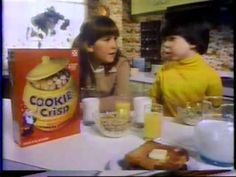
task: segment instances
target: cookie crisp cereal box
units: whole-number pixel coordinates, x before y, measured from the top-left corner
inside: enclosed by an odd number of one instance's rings
[[[14,139],[16,143],[23,147],[75,134],[80,133],[79,104],[79,75],[78,52],[77,50],[67,49],[8,49],[9,67],[9,74],[11,82],[11,96],[13,119],[13,129]]]

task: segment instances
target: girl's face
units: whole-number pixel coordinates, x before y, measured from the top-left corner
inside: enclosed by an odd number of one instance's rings
[[[103,63],[112,63],[114,61],[115,57],[116,54],[118,49],[117,44],[117,37],[112,35],[110,36],[106,36],[98,39],[93,45],[89,47],[89,52],[92,52],[95,60],[98,62]]]
[[[194,49],[195,49],[195,45],[190,44],[182,37],[177,35],[174,35],[166,37],[162,43],[161,50],[161,55],[163,59],[177,61],[183,59],[188,58],[192,56],[196,53]]]

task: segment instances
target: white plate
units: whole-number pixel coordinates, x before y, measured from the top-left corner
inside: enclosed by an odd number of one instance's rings
[[[127,169],[123,169],[122,164],[121,166],[122,162],[123,158],[124,160],[124,155],[116,155],[118,156],[114,156],[110,161],[108,161],[106,168],[106,170],[125,170]],[[199,169],[197,161],[194,158],[190,157],[189,156],[189,161],[187,163],[187,170],[197,170]]]
[[[100,176],[146,176],[157,175],[155,174],[160,173],[163,171],[159,171],[153,170],[155,171],[143,170],[104,170],[106,171],[102,171],[97,175]]]
[[[183,146],[183,144],[180,145],[175,147],[187,149],[186,150],[188,151],[189,155],[189,160],[187,164],[188,171],[189,170],[231,170],[234,168],[232,167],[222,167],[209,164],[202,160],[199,156],[195,149],[192,149],[190,145],[189,147],[188,144],[186,144]],[[164,141],[159,138],[154,140],[155,142],[167,145],[174,146],[174,147],[176,146],[172,144],[168,144],[170,143]],[[188,148],[184,148],[185,145],[186,146],[188,146]]]
[[[189,160],[186,164],[187,166],[187,170],[233,170],[233,167],[222,167],[209,164],[208,164],[201,159],[198,155],[197,152],[193,151],[189,151]],[[120,154],[115,156],[107,163],[106,168],[108,170],[124,170],[120,163],[124,158],[124,154]],[[175,145],[170,145],[170,144],[164,141],[159,138],[158,138],[154,140],[155,142],[167,145],[173,146]],[[179,148],[181,148],[180,146]],[[186,150],[188,150],[187,148]]]

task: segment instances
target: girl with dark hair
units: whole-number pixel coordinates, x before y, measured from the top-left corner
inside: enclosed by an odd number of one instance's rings
[[[110,102],[105,103],[108,99],[111,96],[121,96],[119,95],[128,96],[129,94],[129,86],[128,88],[130,68],[129,61],[123,56],[118,48],[117,43],[117,39],[119,35],[119,31],[114,21],[108,17],[104,16],[95,16],[86,22],[82,24],[79,35],[75,39],[73,43],[72,47],[79,50],[80,72],[80,78],[81,98],[93,96],[99,97],[104,109],[108,109]],[[105,104],[108,106],[103,106]]]
[[[177,107],[185,107],[187,103],[194,103],[201,102],[205,96],[222,96],[223,92],[222,82],[218,73],[204,61],[201,55],[207,51],[209,40],[209,26],[200,20],[185,20],[183,16],[179,19],[172,20],[167,20],[164,25],[161,32],[162,41],[161,54],[164,64],[157,74],[155,82],[150,90],[149,94],[153,99],[153,101],[163,104],[164,112],[165,116],[177,117]]]

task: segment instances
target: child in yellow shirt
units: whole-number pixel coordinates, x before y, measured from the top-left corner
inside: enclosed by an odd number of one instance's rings
[[[223,90],[221,78],[216,71],[205,62],[201,55],[207,51],[209,40],[209,29],[206,24],[196,21],[184,21],[179,22],[175,20],[174,22],[166,21],[161,33],[162,39],[161,55],[164,62],[163,66],[156,75],[155,81],[149,92],[149,96],[152,97],[153,101],[163,104],[164,111],[164,115],[175,117],[177,116],[177,106],[185,106],[187,102],[198,102],[203,100],[205,96],[222,96]]]

